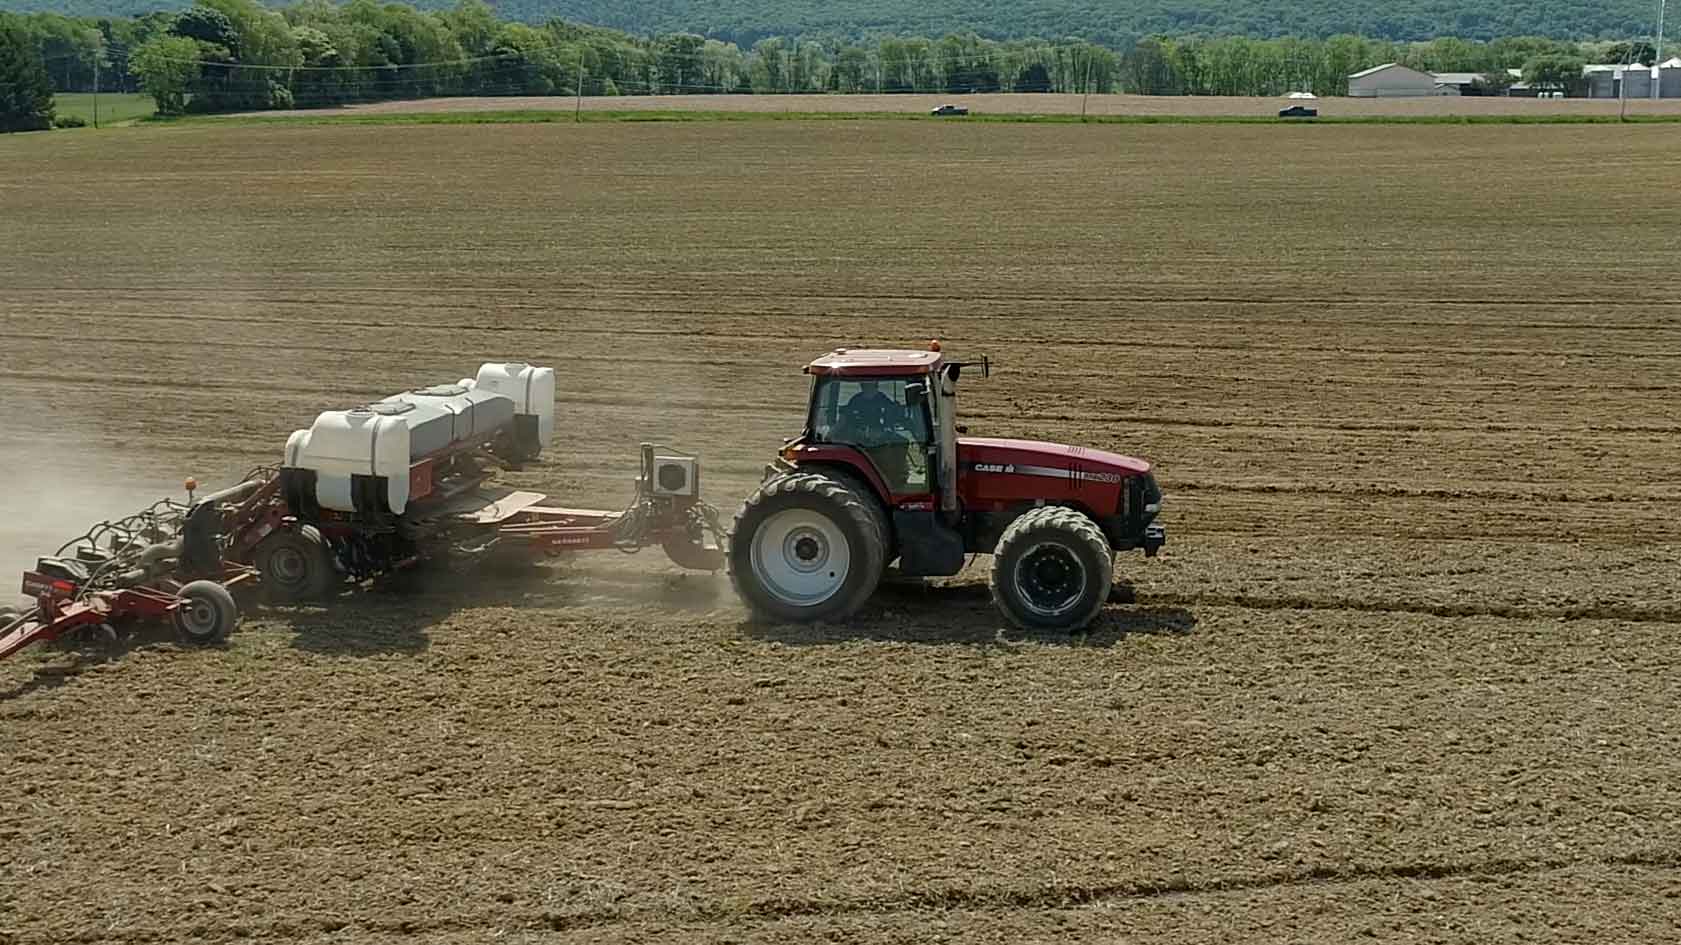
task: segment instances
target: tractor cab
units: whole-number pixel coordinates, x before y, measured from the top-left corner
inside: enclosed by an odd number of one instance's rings
[[[894,504],[923,500],[952,483],[940,480],[937,458],[954,450],[954,444],[941,444],[939,436],[941,414],[937,398],[929,395],[945,365],[937,348],[927,351],[903,350],[853,350],[837,349],[805,367],[813,380],[805,430],[784,452],[784,458],[796,463],[843,451],[856,451],[866,462],[852,464]]]

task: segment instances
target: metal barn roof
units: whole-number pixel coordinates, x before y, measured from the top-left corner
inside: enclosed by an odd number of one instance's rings
[[[1350,79],[1366,77],[1390,68],[1398,67],[1399,63],[1391,62],[1366,69],[1349,75]]]
[[[1394,70],[1412,77],[1424,80],[1428,80],[1432,78],[1429,74],[1395,62],[1391,62],[1351,74],[1348,78],[1352,80],[1371,76],[1382,72]]]

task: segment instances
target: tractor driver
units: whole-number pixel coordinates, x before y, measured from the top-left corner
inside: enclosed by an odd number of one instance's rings
[[[842,412],[843,441],[860,447],[870,457],[893,491],[917,491],[926,487],[925,463],[920,462],[919,437],[915,431],[924,425],[913,422],[907,406],[882,391],[876,379],[860,380],[860,391],[847,400]]]
[[[880,391],[878,382],[870,378],[860,381],[860,391],[849,398],[844,408],[845,424],[860,445],[878,445],[889,428],[896,425],[895,421],[901,413],[901,405]]]

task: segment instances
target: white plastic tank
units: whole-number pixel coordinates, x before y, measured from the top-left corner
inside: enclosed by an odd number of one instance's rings
[[[414,409],[411,404],[383,403],[368,407],[322,412],[308,430],[295,431],[287,441],[284,466],[313,470],[316,474],[316,500],[322,508],[353,513],[352,476],[385,476],[387,505],[392,514],[402,514],[409,498],[410,432],[404,415]]]
[[[516,414],[536,415],[538,421],[539,444],[545,448],[549,447],[553,439],[555,408],[555,376],[552,368],[534,366],[520,362],[481,364],[473,387],[474,391],[489,391],[512,398]]]

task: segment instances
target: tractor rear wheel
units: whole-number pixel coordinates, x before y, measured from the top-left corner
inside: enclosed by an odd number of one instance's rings
[[[996,544],[991,573],[991,592],[995,604],[1014,625],[1025,630],[1079,630],[1089,625],[1108,598],[1113,579],[1113,558],[1110,545],[1096,522],[1075,508],[1048,506],[1029,510],[1010,523]]]
[[[232,596],[224,586],[214,581],[202,580],[188,583],[178,593],[181,603],[174,613],[175,626],[185,640],[192,643],[203,644],[216,642],[226,638],[238,621],[239,610]]]
[[[798,622],[842,619],[856,612],[874,593],[885,569],[888,550],[887,524],[877,498],[865,487],[846,477],[826,472],[793,472],[767,481],[742,504],[728,540],[727,562],[730,578],[741,598],[755,614],[770,619]]]
[[[317,529],[305,524],[295,529],[281,529],[264,538],[254,549],[253,561],[271,598],[277,602],[292,602],[317,599],[326,595],[337,575],[330,550]]]

